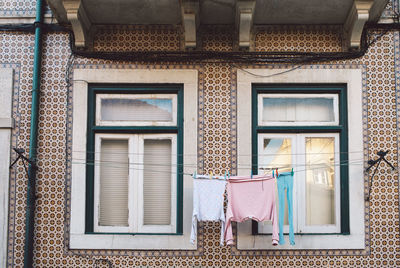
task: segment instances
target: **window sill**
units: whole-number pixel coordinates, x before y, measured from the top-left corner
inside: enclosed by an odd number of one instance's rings
[[[342,249],[365,249],[365,236],[361,228],[359,233],[343,234],[309,234],[295,235],[295,245],[290,245],[288,235],[285,235],[285,245],[272,246],[272,242],[271,235],[251,235],[251,222],[247,221],[237,225],[238,230],[237,247],[238,250],[290,250],[309,249],[313,250]]]
[[[115,234],[74,234],[70,233],[70,249],[93,249],[126,250],[197,250],[197,244],[191,245],[189,235],[137,235]]]

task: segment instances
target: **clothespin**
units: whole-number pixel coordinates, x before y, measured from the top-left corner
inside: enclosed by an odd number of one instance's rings
[[[213,178],[213,174],[211,170],[209,176],[210,180],[214,179]]]
[[[253,171],[251,169],[251,179],[253,179]]]
[[[272,176],[275,177],[274,170],[272,170]]]
[[[293,167],[291,170],[291,176],[295,175],[294,174]]]
[[[276,173],[277,179],[279,177],[278,170],[278,168],[276,168]]]
[[[194,171],[193,176],[194,179],[196,179],[197,175],[197,173],[198,172]]]

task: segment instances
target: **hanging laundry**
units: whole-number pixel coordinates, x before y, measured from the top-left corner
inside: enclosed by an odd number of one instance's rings
[[[283,229],[285,204],[285,188],[286,190],[286,194],[288,205],[288,210],[289,232],[289,240],[291,245],[295,245],[294,233],[293,220],[293,172],[285,172],[283,173],[279,173],[277,180],[278,195],[279,201],[279,244],[283,245],[285,242],[283,233]]]
[[[193,208],[192,223],[191,236],[190,240],[193,245],[195,241],[197,236],[197,221],[219,221],[221,225],[220,244],[223,245],[224,240],[225,222],[225,218],[223,205],[224,201],[224,195],[226,184],[226,180],[211,179],[194,179],[193,200]]]
[[[226,215],[225,240],[227,245],[233,244],[232,221],[241,222],[250,219],[260,222],[265,221],[272,221],[273,228],[272,239],[272,244],[277,245],[279,240],[278,229],[278,221],[276,213],[275,195],[276,183],[276,179],[270,175],[256,175],[251,180],[250,176],[239,176],[231,177],[228,181],[227,189],[228,201],[228,205]]]

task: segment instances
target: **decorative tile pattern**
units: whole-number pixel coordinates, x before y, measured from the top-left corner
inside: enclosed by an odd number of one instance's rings
[[[68,63],[70,52],[67,34],[47,34],[44,43],[38,149],[39,169],[37,181],[37,200],[34,261],[36,267],[95,267],[160,266],[239,266],[364,267],[368,266],[387,267],[400,267],[399,190],[398,172],[391,172],[383,163],[374,181],[370,205],[366,204],[367,250],[313,251],[304,250],[292,251],[243,251],[219,246],[219,223],[201,223],[199,231],[199,247],[198,251],[138,251],[68,250],[71,150],[71,99],[73,92],[67,87]],[[199,70],[199,172],[223,173],[226,169],[237,170],[236,162],[236,72],[237,68],[283,68],[289,66],[251,66],[210,63],[202,65],[137,65],[133,63],[77,58],[73,61],[75,67],[96,68],[193,68]],[[400,109],[400,92],[396,87],[400,82],[399,34],[389,33],[378,39],[365,56],[355,60],[303,66],[301,68],[354,68],[362,66],[365,71],[363,92],[364,96],[363,114],[364,122],[365,161],[375,157],[378,150],[390,150],[388,160],[398,165],[398,126],[400,119],[396,112]],[[14,110],[17,126],[13,131],[12,145],[28,149],[29,143],[30,113],[34,35],[3,32],[0,36],[0,62],[15,69]],[[10,189],[10,214],[8,260],[8,267],[23,267],[26,189],[26,175],[20,163],[11,173]],[[122,30],[111,33],[102,33],[95,43],[96,49],[105,50],[140,50],[152,42],[152,38],[157,49],[176,50],[181,46],[181,40],[174,33],[154,30]],[[256,35],[255,51],[300,50],[302,46],[294,44],[294,37],[305,37],[310,44],[316,43],[319,51],[341,51],[341,42],[335,35],[333,29],[321,29],[316,32],[312,30],[296,31],[285,29],[281,32],[274,30],[271,34],[274,40],[268,41],[265,32]],[[203,49],[218,51],[228,51],[233,49],[233,37],[222,30],[213,29],[210,33],[203,32],[202,45]],[[114,38],[126,38],[127,42],[113,42]],[[164,40],[164,34],[170,42],[157,44],[158,40]]]
[[[390,0],[387,5],[381,17],[381,19],[389,19],[395,17],[399,15],[399,1],[397,0]]]
[[[36,0],[2,0],[0,3],[0,16],[6,16],[25,17],[30,17],[35,16],[36,12]]]
[[[255,36],[255,46],[253,49],[256,51],[288,51],[311,52],[338,52],[342,50],[341,27],[335,26],[326,27],[320,26],[285,26],[278,28],[278,26],[270,26],[270,27],[259,29]]]
[[[225,26],[202,26],[199,31],[198,38],[201,42],[200,46],[203,50],[208,51],[233,51],[234,45],[235,35],[234,37],[235,30],[229,27]]]
[[[94,42],[94,51],[114,51],[118,46],[118,51],[179,51],[181,46],[180,29],[177,27],[172,27],[162,26],[154,27],[150,30],[143,26],[126,26],[121,28],[109,27],[100,29],[96,35]]]

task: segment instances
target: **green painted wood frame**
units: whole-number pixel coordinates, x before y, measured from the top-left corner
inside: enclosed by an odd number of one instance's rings
[[[339,133],[340,141],[340,159],[341,163],[347,163],[348,159],[348,136],[347,95],[347,88],[346,84],[260,84],[253,84],[252,89],[252,170],[253,174],[257,174],[258,170],[258,143],[257,134],[262,133]],[[275,94],[337,94],[339,101],[339,125],[335,126],[258,126],[258,101],[257,103],[258,94],[264,94],[262,93]],[[340,165],[340,217],[340,234],[346,235],[350,234],[349,209],[349,196],[348,173],[348,165]],[[264,235],[258,232],[258,222],[252,221],[252,235]],[[334,235],[336,234],[328,233],[325,235]],[[305,235],[302,232],[297,235]],[[312,235],[321,234],[319,233],[313,233]],[[310,236],[310,233],[305,234]]]
[[[93,163],[94,157],[95,145],[95,133],[130,133],[134,134],[139,133],[177,133],[177,168],[176,172],[177,176],[177,202],[176,206],[177,210],[176,229],[176,233],[117,233],[131,235],[135,234],[158,235],[181,235],[183,231],[183,115],[183,86],[178,84],[137,84],[133,85],[125,84],[114,85],[100,84],[89,84],[88,100],[87,137],[87,163]],[[120,126],[116,127],[110,126],[95,126],[96,102],[96,94],[105,94],[103,93],[122,94],[177,94],[177,126]],[[94,165],[86,165],[86,202],[85,206],[86,210],[85,229],[85,234],[94,234],[93,228],[94,214]],[[104,234],[116,234],[114,233],[101,233]]]

